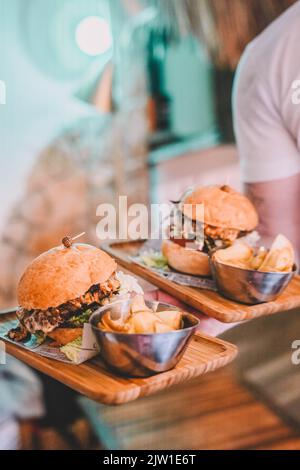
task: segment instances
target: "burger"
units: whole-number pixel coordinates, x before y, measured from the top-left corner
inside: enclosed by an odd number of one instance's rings
[[[117,271],[117,265],[114,259],[100,249],[87,244],[70,244],[70,239],[66,236],[67,243],[52,249],[42,254],[29,264],[19,282],[17,292],[19,307],[17,311],[19,325],[8,333],[9,339],[17,341],[25,341],[32,335],[51,338],[58,346],[63,346],[81,338],[84,324],[89,321],[90,315],[98,308],[121,294],[128,294],[131,290],[141,294],[142,290],[135,278]]]
[[[253,205],[247,197],[228,186],[208,186],[198,188],[189,194],[176,204],[175,218],[173,213],[171,224],[169,228],[168,240],[163,240],[162,251],[170,267],[180,272],[195,275],[206,276],[210,275],[209,255],[217,249],[227,247],[233,244],[236,240],[246,236],[254,230],[258,223],[258,215]]]

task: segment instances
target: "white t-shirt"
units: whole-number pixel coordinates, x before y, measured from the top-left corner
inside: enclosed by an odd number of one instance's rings
[[[0,450],[18,450],[20,447],[20,439],[18,423],[12,418],[5,418],[0,416]]]
[[[234,87],[233,101],[235,130],[241,163],[242,179],[246,182],[260,182],[280,179],[295,175],[300,172],[300,0],[273,23],[248,46],[242,58],[238,69]]]

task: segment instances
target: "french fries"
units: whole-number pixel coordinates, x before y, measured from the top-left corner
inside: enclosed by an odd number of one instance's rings
[[[268,252],[264,247],[260,247],[260,248],[255,256],[254,255],[252,259],[250,262],[250,268],[254,270],[259,270],[266,257]]]
[[[228,248],[219,250],[215,252],[214,257],[218,262],[235,267],[239,267],[243,269],[250,269],[250,264],[254,256],[254,252],[252,248],[245,243],[236,243]]]
[[[140,294],[141,295],[136,295],[132,300],[131,305],[131,309],[130,309],[132,314],[135,314],[139,312],[151,312],[151,309],[148,308],[145,303],[144,296]]]
[[[155,314],[161,321],[163,323],[171,328],[171,330],[178,330],[182,328],[182,313],[178,311],[162,311],[160,312],[156,312]]]
[[[282,235],[278,235],[272,245],[270,250],[266,256],[258,270],[265,272],[288,272],[292,271],[295,261],[295,257],[294,250],[292,245],[286,237]]]
[[[104,331],[123,333],[149,334],[158,333],[165,333],[181,329],[183,326],[183,316],[181,312],[176,310],[169,310],[156,312],[147,307],[142,295],[137,295],[132,300],[129,313],[125,318],[121,316],[116,319],[114,313],[113,318],[110,310],[105,313],[97,326]]]
[[[263,272],[291,272],[293,269],[295,261],[295,256],[293,246],[284,235],[278,235],[269,250],[262,247],[255,253],[253,248],[245,243],[237,243],[226,249],[216,251],[213,256],[213,259],[220,263],[235,267]]]

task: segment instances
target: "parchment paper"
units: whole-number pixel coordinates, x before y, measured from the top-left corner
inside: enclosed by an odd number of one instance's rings
[[[0,338],[17,346],[31,351],[42,356],[57,360],[63,362],[73,364],[80,364],[90,359],[99,353],[99,348],[94,335],[90,324],[84,324],[83,332],[82,347],[73,347],[77,349],[78,353],[76,361],[72,361],[66,357],[64,353],[60,351],[59,347],[51,346],[51,340],[47,340],[38,346],[38,342],[28,342],[25,344],[21,342],[16,342],[11,340],[6,336],[9,330],[16,327],[19,323],[14,314],[9,315],[11,316],[6,316],[4,320],[0,324]]]

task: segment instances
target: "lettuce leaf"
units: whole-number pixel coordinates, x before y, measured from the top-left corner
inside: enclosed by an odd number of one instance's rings
[[[158,252],[148,252],[143,254],[142,254],[140,258],[145,265],[151,268],[160,269],[168,269],[168,264],[167,259],[162,253]]]
[[[91,315],[93,313],[91,309],[89,309],[77,316],[75,315],[68,320],[68,323],[72,324],[72,326],[76,327],[80,327],[84,325],[84,323],[88,323]]]
[[[65,345],[60,348],[60,351],[65,354],[67,358],[71,361],[76,363],[78,360],[80,353],[80,349],[82,345],[82,335],[75,340]]]

